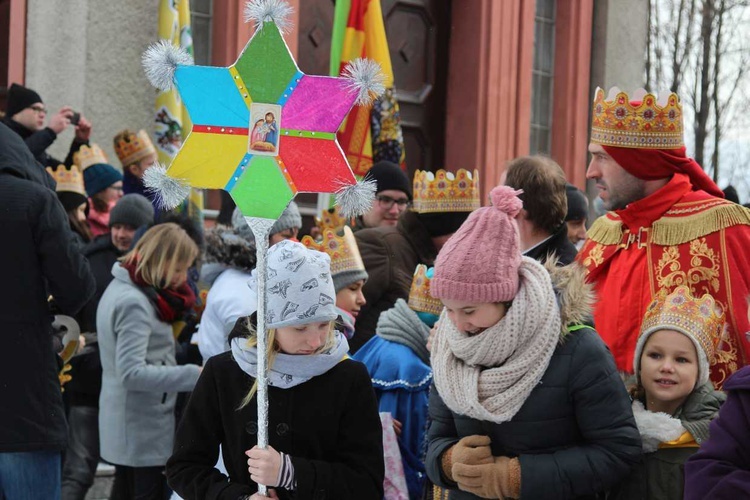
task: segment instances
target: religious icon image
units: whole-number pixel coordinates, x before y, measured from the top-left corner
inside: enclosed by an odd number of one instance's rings
[[[277,156],[279,143],[280,130],[279,126],[281,118],[281,106],[272,104],[251,103],[251,115],[250,132],[248,148],[250,154],[257,155]]]

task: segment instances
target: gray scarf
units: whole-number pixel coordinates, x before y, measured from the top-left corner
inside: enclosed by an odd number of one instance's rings
[[[429,366],[430,362],[430,354],[426,347],[426,343],[429,336],[430,330],[425,323],[420,320],[418,316],[413,310],[409,308],[405,300],[399,298],[394,307],[382,313],[378,320],[376,329],[377,335],[387,340],[407,346],[419,357],[422,362]]]
[[[348,342],[340,332],[335,332],[336,343],[331,350],[317,354],[305,355],[290,355],[282,353],[278,353],[268,371],[268,382],[269,386],[287,389],[303,383],[316,376],[324,374],[345,358],[349,349]],[[247,347],[247,338],[234,338],[231,344],[232,355],[242,370],[253,378],[257,377],[257,347]]]

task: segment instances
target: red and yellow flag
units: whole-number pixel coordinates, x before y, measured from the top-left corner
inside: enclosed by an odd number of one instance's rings
[[[355,174],[363,177],[375,161],[388,160],[403,165],[405,157],[398,105],[394,96],[394,76],[386,36],[380,0],[337,0],[334,21],[330,71],[331,75],[338,76],[348,62],[360,57],[367,57],[379,63],[385,76],[386,93],[370,106],[354,106],[338,133],[338,139]]]

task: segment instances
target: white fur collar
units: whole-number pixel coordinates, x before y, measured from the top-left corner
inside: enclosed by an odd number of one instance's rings
[[[632,404],[632,408],[636,423],[642,438],[642,444],[644,453],[650,453],[656,451],[660,443],[674,440],[679,438],[685,431],[679,419],[673,417],[663,412],[653,412],[646,410],[643,404],[636,399]]]

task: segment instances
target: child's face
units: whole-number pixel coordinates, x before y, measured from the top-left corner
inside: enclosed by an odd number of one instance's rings
[[[506,315],[506,305],[499,303],[482,303],[478,304],[452,300],[444,299],[442,301],[445,306],[449,318],[458,330],[471,335],[475,335],[498,323]]]
[[[331,321],[304,324],[284,327],[276,329],[275,340],[281,352],[292,355],[309,355],[315,353],[324,346],[331,327]]]
[[[644,347],[640,362],[640,380],[646,394],[647,402],[655,402],[663,406],[670,406],[677,409],[694,389],[696,385],[698,376],[698,356],[693,342],[685,335],[679,332],[671,330],[660,330],[650,335]]]
[[[360,280],[340,290],[336,295],[336,306],[350,313],[356,318],[358,315],[361,308],[366,302],[362,290],[365,280]]]

